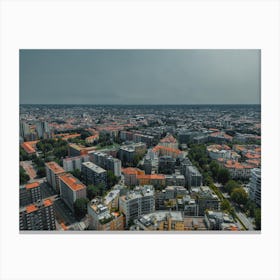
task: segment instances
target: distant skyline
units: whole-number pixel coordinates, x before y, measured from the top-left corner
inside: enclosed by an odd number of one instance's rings
[[[260,104],[260,90],[261,54],[260,50],[20,50],[20,104],[91,104],[118,105],[179,104],[201,105],[206,104]]]

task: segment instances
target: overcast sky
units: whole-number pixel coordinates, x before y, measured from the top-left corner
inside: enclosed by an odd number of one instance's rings
[[[20,104],[26,104],[260,104],[260,50],[255,50],[20,50]]]

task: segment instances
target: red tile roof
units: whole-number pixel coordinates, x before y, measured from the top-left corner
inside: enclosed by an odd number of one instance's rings
[[[38,207],[35,205],[34,204],[26,206],[26,211],[28,214],[38,210]]]
[[[76,178],[71,174],[67,173],[60,176],[60,180],[62,180],[68,187],[74,191],[77,191],[85,188],[87,187],[83,184]]]
[[[66,171],[65,170],[55,162],[48,162],[47,161],[46,166],[50,169],[56,174],[62,173]]]
[[[40,185],[39,182],[35,182],[27,184],[25,186],[26,189],[30,189],[38,187]]]

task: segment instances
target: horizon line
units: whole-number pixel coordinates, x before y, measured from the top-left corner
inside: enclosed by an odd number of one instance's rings
[[[89,106],[93,105],[98,106],[122,106],[155,106],[163,106],[167,105],[172,106],[182,106],[187,105],[191,106],[210,105],[261,105],[261,103],[212,103],[194,104],[163,104],[134,104],[136,103],[130,104],[101,104],[103,103],[97,104],[92,104],[86,103],[88,104],[82,103],[79,104],[75,103],[22,103],[18,105],[78,105],[84,105]]]

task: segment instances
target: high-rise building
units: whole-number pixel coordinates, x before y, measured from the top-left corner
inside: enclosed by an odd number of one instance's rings
[[[36,202],[35,204],[31,204],[20,209],[20,230],[54,230],[56,229],[55,218],[55,212],[53,203],[50,199],[46,199],[46,200]]]
[[[62,199],[67,205],[71,210],[73,213],[74,211],[74,204],[77,199],[82,198],[86,198],[86,186],[71,174],[67,173],[66,173],[59,176],[60,184],[60,195]]]
[[[40,122],[36,122],[36,130],[39,138],[44,138],[44,139],[49,137],[50,130],[47,122],[45,121],[38,121]]]
[[[45,163],[46,170],[46,174],[47,182],[52,186],[54,190],[58,193],[60,192],[59,181],[59,175],[65,173],[65,170],[55,162],[49,162]]]
[[[135,219],[139,218],[141,215],[153,212],[155,209],[155,203],[154,190],[153,186],[149,185],[145,185],[147,186],[139,186],[134,189],[134,190],[129,192],[125,195],[120,197],[119,202],[120,212],[122,212],[125,216],[126,222],[126,226],[128,226]]]
[[[249,187],[249,196],[257,205],[261,207],[261,169],[256,168],[251,170],[251,177]]]
[[[102,184],[106,187],[107,187],[107,171],[102,168],[91,162],[85,162],[83,163],[82,164],[82,170],[81,168],[83,178],[85,181],[87,185],[91,184],[95,185]]]
[[[28,123],[24,121],[20,121],[20,136],[24,138],[26,141],[26,139],[30,134],[31,133],[29,124]]]
[[[63,159],[63,167],[67,172],[76,170],[76,169],[81,171],[81,166],[83,162],[88,162],[89,160],[89,155],[84,155],[82,156],[70,157]]]
[[[23,186],[20,186],[20,205],[21,207],[24,206],[37,202],[37,201],[42,199],[40,186],[39,182],[32,182],[34,183],[30,183]]]
[[[158,173],[165,174],[173,174],[175,171],[175,159],[170,156],[161,156],[163,157],[159,157]]]
[[[109,155],[105,153],[92,151],[93,152],[89,152],[90,160],[91,161],[95,164],[107,170],[109,170],[113,172],[115,176],[120,177],[121,175],[121,162],[120,160]]]

